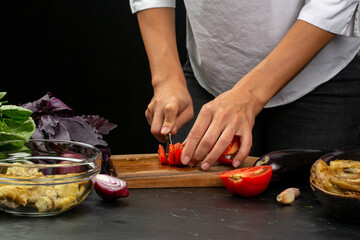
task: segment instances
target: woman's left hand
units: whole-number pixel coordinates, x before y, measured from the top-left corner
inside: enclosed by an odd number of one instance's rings
[[[256,116],[261,110],[263,106],[252,97],[250,93],[245,93],[243,88],[234,88],[220,95],[210,102],[203,106],[185,142],[186,142],[181,158],[183,164],[192,166],[196,165],[203,160],[201,166],[204,171],[210,169],[229,145],[235,135],[240,137],[241,144],[239,151],[233,160],[233,166],[237,168],[250,152],[252,142],[252,130]]]

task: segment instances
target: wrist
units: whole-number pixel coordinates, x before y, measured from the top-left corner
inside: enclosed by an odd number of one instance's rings
[[[185,87],[186,87],[186,82],[184,74],[181,67],[180,69],[168,68],[165,67],[161,72],[161,70],[157,71],[154,73],[152,72],[151,76],[152,78],[151,83],[154,89],[158,88],[164,85],[165,84],[170,84],[174,86],[174,87],[177,86],[181,85]]]
[[[237,94],[241,95],[250,99],[252,105],[257,115],[261,111],[270,100],[281,88],[277,85],[271,83],[277,83],[271,79],[271,75],[263,73],[261,69],[257,71],[253,71],[244,76],[233,88],[233,90],[238,92]]]

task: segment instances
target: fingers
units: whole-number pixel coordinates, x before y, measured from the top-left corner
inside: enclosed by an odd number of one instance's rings
[[[163,135],[165,135],[169,133],[173,128],[176,120],[177,114],[178,116],[179,109],[178,105],[173,102],[170,103],[164,106],[164,111],[163,109],[164,115],[164,120],[161,124],[161,129],[160,133]]]
[[[253,122],[252,118],[244,117],[244,115],[239,115],[231,114],[235,111],[221,109],[217,109],[216,113],[213,112],[213,107],[207,106],[201,110],[197,119],[186,140],[186,143],[181,158],[183,164],[193,166],[201,162],[201,168],[204,170],[208,170],[212,167],[227,148],[235,136],[239,136],[241,141],[240,148],[232,163],[234,167],[238,167],[249,154],[252,143],[252,130]]]
[[[169,101],[165,102],[158,100],[153,100],[148,106],[147,110],[145,111],[145,115],[148,122],[151,127],[151,132],[159,142],[165,142],[164,136],[170,132],[175,135],[180,128],[187,122],[192,119],[194,114],[193,109],[192,103],[190,102],[185,109],[181,111],[180,106],[176,100],[168,99]]]
[[[234,131],[227,129],[226,129],[221,135],[216,143],[207,156],[206,156],[201,164],[201,168],[204,170],[209,170],[217,161],[229,145],[234,137]]]
[[[178,114],[178,109],[177,105],[173,103],[169,103],[163,106],[157,102],[156,101],[150,104],[149,104],[148,108],[145,113],[148,122],[151,127],[151,132],[155,137],[155,138],[161,142],[165,142],[164,134],[165,135],[167,134],[173,129],[177,114]]]
[[[235,168],[239,167],[241,164],[249,154],[251,149],[252,143],[252,133],[249,131],[243,133],[240,139],[241,145],[240,143],[240,148],[238,152],[234,158],[232,163]]]
[[[145,111],[145,116],[149,125],[151,125],[153,117],[153,108],[152,104],[153,106],[152,101],[150,104],[149,102],[147,109]]]
[[[201,147],[202,143],[207,141],[207,134],[205,134],[203,138],[195,149],[192,157],[188,157],[188,166],[194,166],[201,162],[201,166],[202,170],[208,170],[217,162],[219,158],[224,152],[227,148],[235,136],[232,130],[227,129],[222,132],[218,140],[213,143],[213,147],[206,151],[207,147]],[[252,142],[252,135],[248,133],[244,133],[240,134],[240,148],[238,152],[235,156],[233,160],[232,164],[235,168],[239,167],[244,160],[249,154],[251,148]],[[184,153],[184,158],[192,154]],[[204,145],[209,145],[213,141],[208,141],[209,144]],[[188,141],[185,145],[185,146],[189,145]],[[189,147],[189,151],[193,150]],[[185,160],[182,164],[186,164]]]
[[[181,162],[185,165],[196,165],[200,160],[194,158],[194,153],[197,148],[199,143],[207,129],[207,128],[211,122],[211,115],[210,115],[206,113],[201,113],[197,118],[185,141],[186,141],[186,143],[183,149],[181,157]],[[212,141],[210,140],[209,139],[208,144]]]

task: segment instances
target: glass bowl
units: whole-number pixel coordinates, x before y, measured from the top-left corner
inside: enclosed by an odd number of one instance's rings
[[[0,210],[16,215],[27,216],[50,216],[62,213],[78,205],[88,196],[93,186],[91,179],[99,173],[101,169],[102,154],[100,150],[93,146],[85,143],[56,140],[32,139],[27,141],[12,141],[0,142]]]

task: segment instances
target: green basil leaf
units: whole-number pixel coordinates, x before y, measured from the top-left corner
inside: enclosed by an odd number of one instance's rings
[[[24,121],[22,121],[11,119],[6,119],[8,118],[3,119],[6,124],[8,127],[11,133],[18,136],[23,136],[21,137],[25,140],[30,138],[35,130],[36,126],[32,118],[29,117],[29,118]],[[0,136],[0,140],[2,140],[1,138]]]
[[[1,122],[0,120],[0,132],[10,132],[10,130],[6,123],[2,120]]]
[[[17,151],[20,149],[24,148],[24,144],[26,140],[30,139],[35,130],[36,126],[31,116],[33,112],[23,107],[12,105],[4,105],[7,101],[1,101],[0,104],[0,151]],[[0,92],[0,101],[6,94],[6,92]],[[11,143],[6,142],[15,140],[19,140]]]
[[[0,132],[0,151],[11,151],[15,150],[20,149],[22,148],[26,139],[21,135],[17,134],[2,132]],[[6,143],[6,141],[12,141],[14,140],[21,140],[19,141],[18,141],[10,143]]]
[[[33,112],[25,108],[13,105],[2,105],[0,108],[1,113],[2,111],[3,116],[7,116],[6,117],[18,120],[23,120],[28,119],[31,115],[32,113]]]
[[[6,92],[0,92],[0,101],[6,94]]]

